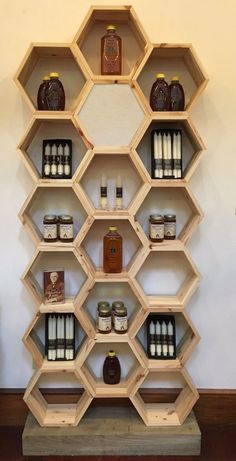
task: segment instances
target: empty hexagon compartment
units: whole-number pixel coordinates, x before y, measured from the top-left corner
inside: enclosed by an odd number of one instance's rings
[[[162,112],[161,115],[155,115],[146,127],[142,130],[140,130],[134,142],[134,146],[146,170],[149,174],[149,179],[151,176],[151,133],[153,130],[166,129],[182,130],[182,164],[183,178],[187,181],[190,179],[198,164],[202,155],[202,152],[205,148],[204,144],[196,130],[193,124],[186,114],[180,119],[174,117],[171,112],[166,113]],[[161,184],[169,183],[177,184],[181,183],[181,180],[175,179],[153,179],[151,182]],[[137,160],[139,164],[139,159],[137,159]]]
[[[38,367],[42,366],[44,362],[46,367],[48,362],[45,349],[46,339],[46,321],[45,314],[38,312],[33,320],[29,326],[23,338],[23,342],[31,354],[35,365]],[[80,322],[76,316],[74,320],[75,324],[75,359],[85,339],[85,334]],[[71,309],[69,312],[67,307],[63,309],[63,305],[58,308],[56,306],[50,309],[50,313],[56,315],[60,315],[61,313],[65,313],[72,314],[73,312]],[[59,367],[63,367],[62,363],[68,363],[68,360],[63,360],[62,362],[57,360],[53,361],[50,360],[49,363],[53,367],[56,362]]]
[[[127,335],[113,335],[112,339],[107,335],[103,335],[102,341],[97,342],[92,340],[88,340],[88,346],[84,356],[83,361],[79,360],[81,364],[80,371],[84,381],[91,394],[95,397],[128,397],[133,388],[134,384],[140,383],[144,375],[144,370],[139,356],[133,343],[129,340]],[[121,369],[121,378],[119,383],[111,385],[104,383],[103,376],[103,365],[109,350],[114,350],[119,360]]]
[[[136,289],[140,291],[142,295],[147,297],[149,307],[174,306],[178,307],[183,306],[191,296],[199,284],[200,275],[188,252],[181,243],[176,242],[175,247],[156,246],[151,249],[147,249],[146,253],[138,256],[130,272],[135,277],[136,285]]]
[[[140,389],[135,385],[130,397],[131,401],[146,425],[149,426],[172,426],[181,425],[192,409],[198,398],[198,393],[193,384],[185,368],[178,372],[174,370],[168,372],[151,370],[146,372],[146,376],[144,377]],[[159,392],[150,392],[154,388],[159,388]],[[149,392],[146,392],[147,387]]]
[[[111,8],[96,6],[92,6],[89,11],[84,21],[74,39],[74,43],[79,47],[88,65],[93,77],[101,74],[101,39],[106,33],[106,26],[109,24],[115,24],[117,27],[117,33],[122,39],[122,76],[118,76],[114,77],[120,79],[124,76],[130,78],[148,49],[149,41],[132,7],[130,6],[114,6]],[[115,80],[113,76],[104,76],[105,79]]]
[[[191,191],[187,186],[182,184],[177,187],[159,187],[157,182],[156,187],[151,188],[135,214],[135,217],[141,225],[148,239],[150,234],[149,229],[150,224],[149,221],[150,215],[155,214],[160,214],[164,216],[166,214],[176,214],[176,238],[185,244],[192,235],[203,216],[202,212]],[[151,247],[157,245],[175,245],[177,240],[165,240],[159,243],[152,242],[150,241]]]
[[[56,247],[60,246],[67,247],[73,247],[73,242],[68,243],[59,241],[53,242],[44,242],[43,237],[43,221],[45,215],[57,215],[55,216],[70,215],[73,217],[74,225],[74,240],[80,231],[83,233],[83,229],[87,224],[87,214],[84,208],[86,204],[83,199],[83,207],[75,191],[71,187],[64,185],[62,188],[52,183],[49,185],[35,187],[23,206],[20,215],[22,222],[30,233],[33,240],[37,245],[41,243],[44,247],[51,246]]]
[[[120,148],[129,146],[133,138],[140,127],[145,120],[145,113],[141,102],[129,83],[117,84],[94,84],[91,89],[88,89],[77,109],[76,108],[75,116],[78,122],[86,136],[94,146],[107,146],[115,148]]]
[[[132,281],[128,280],[126,282],[122,281],[118,281],[114,282],[113,280],[105,282],[93,281],[91,286],[88,291],[82,289],[79,299],[75,306],[76,312],[80,313],[80,316],[86,318],[87,328],[85,328],[87,335],[102,342],[104,340],[104,336],[112,341],[115,337],[118,342],[119,340],[119,336],[127,338],[127,333],[131,338],[133,329],[133,324],[136,323],[142,314],[145,303],[141,298],[137,298],[132,288]],[[113,302],[119,300],[123,301],[126,308],[127,308],[128,324],[128,331],[126,334],[118,335],[112,327],[112,332],[108,334],[99,333],[97,325],[97,306],[98,302],[103,300],[108,301],[111,307]]]
[[[136,339],[136,346],[144,362],[146,367],[150,370],[154,369],[157,370],[171,369],[180,370],[190,356],[193,350],[199,341],[200,337],[189,317],[185,311],[179,312],[174,311],[173,313],[171,308],[166,307],[165,312],[164,309],[147,309],[143,316],[143,318],[141,322],[138,320],[134,322],[133,329],[137,332]],[[166,315],[170,315],[174,317],[175,325],[176,358],[172,358],[158,359],[157,357],[149,358],[147,347],[147,326],[146,322],[150,313],[151,314],[155,325],[155,315],[158,315],[158,321],[161,317],[166,318]],[[140,328],[140,322],[142,323]]]
[[[79,49],[76,56],[74,56],[73,47],[70,45],[55,43],[57,44],[32,43],[29,48],[15,76],[15,81],[30,107],[33,111],[37,110],[37,95],[40,84],[42,83],[43,77],[51,72],[58,72],[65,91],[65,110],[70,111],[74,110],[79,100],[81,92],[86,82],[88,75],[85,68],[81,66],[82,60],[78,59]],[[63,113],[62,111],[57,113]]]
[[[199,96],[205,87],[208,81],[208,78],[191,44],[168,44],[154,44],[148,51],[134,76],[136,86],[140,88],[143,93],[146,100],[147,107],[151,110],[149,103],[150,93],[153,84],[156,79],[156,73],[164,73],[166,81],[170,83],[172,77],[178,75],[179,77],[185,93],[185,110],[189,110],[192,105]]]
[[[90,273],[87,264],[82,257],[75,249],[70,249],[66,247],[48,248],[43,247],[37,251],[25,271],[22,277],[22,281],[38,306],[42,306],[42,311],[47,307],[58,306],[60,307],[65,304],[69,306],[74,302],[82,286],[86,286],[89,281]],[[60,270],[64,270],[64,281],[65,303],[45,303],[44,299],[43,284],[43,271],[58,271]]]
[[[142,237],[135,232],[133,220],[126,216],[120,216],[120,219],[116,219],[116,214],[112,214],[108,220],[105,214],[102,219],[95,219],[81,244],[83,254],[84,249],[88,258],[89,265],[93,267],[94,271],[96,271],[96,277],[99,278],[109,277],[109,279],[118,279],[126,277],[130,267],[142,248]],[[108,228],[111,226],[116,226],[119,233],[122,237],[123,259],[123,271],[120,273],[113,273],[105,274],[103,270],[103,236],[108,233]]]
[[[90,151],[87,156],[87,160],[83,165],[84,168],[79,171],[76,179],[80,184],[85,192],[91,204],[95,210],[95,215],[103,214],[107,211],[115,210],[119,211],[119,214],[126,211],[132,204],[134,199],[138,197],[145,187],[143,183],[145,179],[142,173],[137,170],[132,157],[129,153],[129,150],[125,150],[121,153],[116,152],[108,153],[94,149],[91,156]],[[107,186],[107,210],[101,210],[100,197],[100,190],[102,177],[106,180]],[[122,209],[117,210],[116,205],[116,187],[118,177],[121,179],[123,191],[123,204]],[[106,165],[106,169],[104,173],[104,165]]]
[[[44,363],[42,367],[36,371],[30,381],[24,396],[24,400],[41,426],[77,426],[92,400],[92,396],[86,388],[79,370],[75,369],[74,362],[63,363],[63,370],[58,369],[58,363]],[[66,388],[72,388],[74,392],[63,395],[63,403],[61,403],[60,394]],[[53,395],[50,391],[50,388],[54,389]],[[55,393],[55,388],[58,391]]]
[[[42,163],[43,141],[45,139],[71,139],[72,143],[72,176],[74,175],[84,157],[86,152],[91,146],[85,137],[77,123],[73,117],[69,115],[64,115],[62,119],[44,113],[37,115],[37,118],[34,117],[30,123],[23,138],[19,144],[18,148],[25,166],[35,182],[39,181],[42,182],[49,183],[51,179],[45,178],[42,179]],[[52,179],[61,184],[70,181],[70,179]]]

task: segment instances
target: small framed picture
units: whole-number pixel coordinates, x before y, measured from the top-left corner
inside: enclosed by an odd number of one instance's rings
[[[53,271],[44,271],[44,290],[45,304],[54,303],[63,303],[65,300],[64,279],[64,271],[62,270],[57,270]]]

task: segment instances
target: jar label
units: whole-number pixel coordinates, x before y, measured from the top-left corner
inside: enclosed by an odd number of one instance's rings
[[[119,317],[115,315],[114,316],[114,329],[118,331],[127,331],[128,327],[128,320],[127,316],[125,317]]]
[[[107,317],[104,317],[98,316],[98,327],[99,331],[111,331],[111,316]]]
[[[172,222],[165,222],[164,227],[164,232],[165,236],[170,237],[175,237],[176,233],[176,223]]]
[[[44,224],[44,239],[56,239],[57,237],[57,224]]]
[[[164,239],[164,224],[154,224],[150,223],[150,238],[153,239]]]
[[[73,239],[73,224],[60,224],[59,229],[60,239]]]

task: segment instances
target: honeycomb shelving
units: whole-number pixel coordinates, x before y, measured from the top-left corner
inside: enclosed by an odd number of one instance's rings
[[[197,400],[198,394],[184,366],[200,338],[184,307],[199,284],[200,274],[185,246],[204,215],[190,189],[188,183],[202,157],[205,146],[190,117],[189,110],[205,88],[208,79],[191,44],[151,44],[132,6],[92,6],[71,43],[62,44],[36,43],[31,44],[15,76],[16,83],[32,112],[32,119],[18,147],[21,159],[35,185],[18,214],[37,249],[21,278],[36,306],[36,313],[23,338],[37,368],[25,392],[24,400],[41,426],[74,426],[78,424],[94,398],[129,398],[146,425],[161,426],[182,424]],[[183,179],[151,179],[150,154],[150,132],[159,128],[181,128],[183,135]],[[74,313],[80,338],[75,360],[52,362],[46,360],[41,330],[46,313]],[[178,331],[176,360],[150,360],[145,349],[145,322],[149,314],[174,314]],[[168,78],[178,72],[186,92],[186,106],[183,112],[152,112],[148,101],[151,84],[157,71],[165,72]],[[41,172],[41,155],[43,138],[67,137],[73,140],[72,179],[43,179]],[[100,54],[99,43],[107,23],[116,23],[123,42],[122,76],[100,76]],[[129,327],[126,334],[118,335],[113,331],[107,335],[99,334],[96,327],[96,303],[103,298],[110,301],[123,298],[129,310]],[[66,111],[38,111],[36,105],[37,91],[43,75],[54,70],[59,71],[66,93]],[[101,267],[102,238],[109,223],[118,225],[124,241],[123,271],[119,274],[105,274]],[[58,241],[52,244],[43,242],[42,219],[44,214],[53,211],[59,213],[71,212],[75,221],[75,239],[66,245]],[[172,211],[179,215],[176,240],[155,244],[149,240],[147,223],[149,215],[154,212],[168,213]],[[66,300],[59,304],[45,304],[42,286],[42,271],[56,265],[65,268]],[[122,363],[122,380],[117,386],[110,386],[103,383],[101,371],[104,354],[111,345],[117,350]],[[61,404],[49,401],[43,389],[46,382],[59,386],[62,379],[69,383],[70,379],[78,386],[78,402]],[[146,402],[140,388],[151,382],[154,387],[160,387],[163,382],[168,386],[174,376],[179,391],[177,398],[171,402]],[[109,205],[105,211],[100,209],[98,200],[101,174],[105,170],[108,181]],[[122,210],[115,209],[114,191],[117,172],[121,173],[124,189],[124,206]]]

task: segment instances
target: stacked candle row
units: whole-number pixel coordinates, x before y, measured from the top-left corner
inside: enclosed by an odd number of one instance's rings
[[[165,130],[156,130],[152,131],[151,135],[152,139],[152,178],[157,179],[173,179],[171,178],[178,179],[182,177],[182,134],[181,130],[172,130],[169,129]]]
[[[43,140],[42,166],[42,178],[51,178],[58,179],[71,178],[72,162],[72,144],[71,140],[59,139],[52,139],[48,140]]]
[[[176,349],[175,320],[174,316],[167,316],[149,315],[147,322],[147,354],[149,358],[154,359],[176,359]]]
[[[100,193],[100,208],[104,210],[111,209],[111,206],[109,206],[109,199],[107,189],[107,179],[105,175],[103,174],[101,178]],[[117,179],[116,177],[115,196],[115,209],[120,210],[123,208],[123,188],[121,175],[118,174]]]
[[[75,356],[75,329],[74,314],[46,314],[46,326],[45,330],[46,334],[45,343],[45,354],[49,360],[73,360]]]

